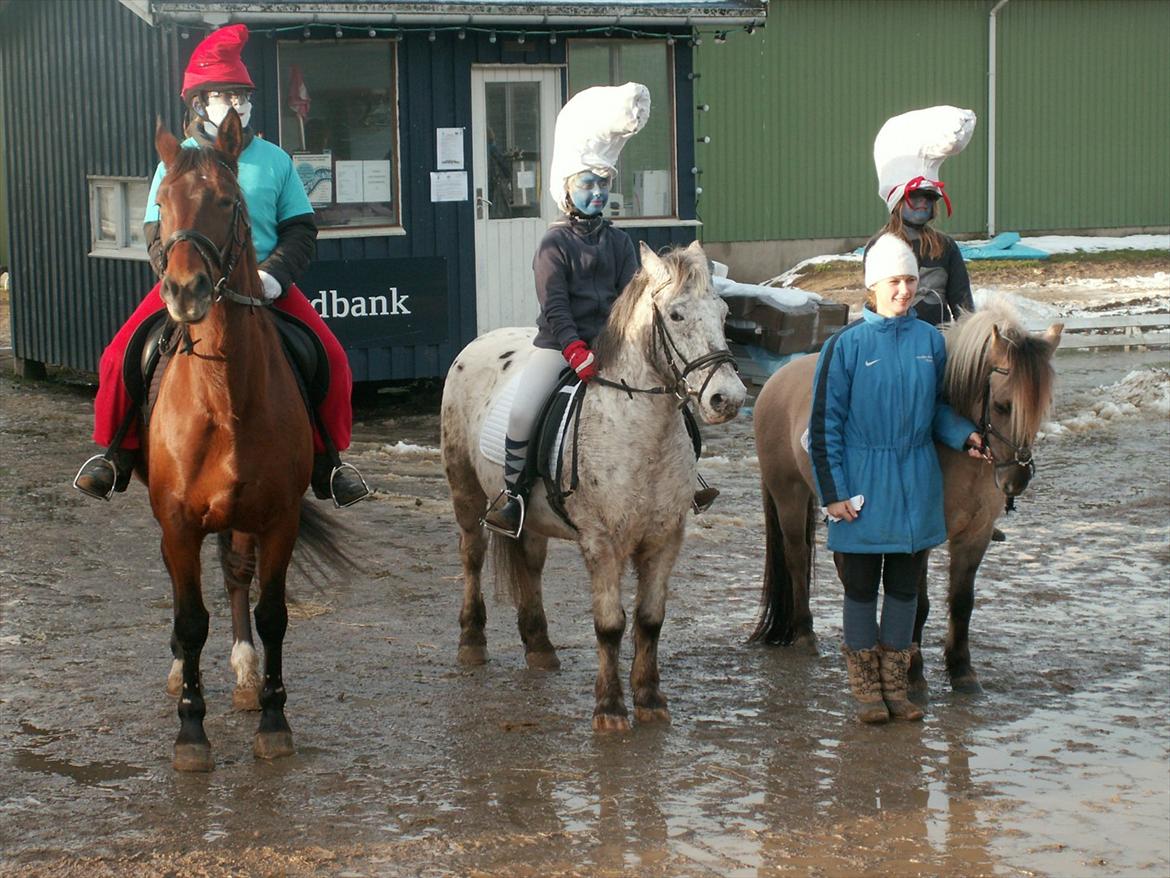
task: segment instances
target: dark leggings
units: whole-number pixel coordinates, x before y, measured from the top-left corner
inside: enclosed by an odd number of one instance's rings
[[[847,595],[860,602],[871,602],[877,599],[879,580],[882,584],[885,594],[908,600],[917,596],[919,580],[926,567],[929,550],[923,550],[916,553],[867,554],[834,552],[834,559],[838,573]]]

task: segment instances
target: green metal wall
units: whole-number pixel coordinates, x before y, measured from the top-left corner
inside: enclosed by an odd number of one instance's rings
[[[873,139],[886,118],[906,110],[946,103],[974,110],[980,122],[969,148],[943,165],[942,175],[955,206],[955,216],[939,225],[952,234],[987,230],[987,69],[989,0],[777,0],[770,4],[767,27],[751,35],[733,31],[721,45],[706,35],[696,54],[696,104],[711,107],[696,113],[696,135],[710,135],[712,143],[696,145],[703,194],[698,206],[705,241],[755,241],[865,236],[885,221],[872,160]],[[1169,223],[1170,64],[1165,43],[1170,36],[1170,4],[1163,0],[1012,0],[999,11],[997,229],[1010,230],[1163,226]]]
[[[999,118],[996,198],[999,227],[1006,230],[1164,226],[1170,222],[1170,3],[1165,0],[1039,0],[1013,0],[999,12],[998,48]]]

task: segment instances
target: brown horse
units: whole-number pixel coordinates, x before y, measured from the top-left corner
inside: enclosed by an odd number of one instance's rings
[[[995,523],[1009,499],[1023,493],[1035,469],[1030,449],[1051,401],[1053,374],[1051,360],[1064,326],[1055,323],[1043,335],[1029,336],[1006,305],[997,302],[987,309],[967,315],[946,329],[947,348],[946,391],[953,407],[976,423],[994,458],[994,466],[941,445],[937,446],[944,482],[944,502],[950,557],[948,601],[951,621],[945,647],[946,666],[954,691],[980,692],[977,675],[971,667],[968,636],[976,573],[990,542]],[[808,424],[817,355],[789,362],[770,377],[758,397],[754,412],[754,427],[761,473],[766,529],[765,567],[760,618],[751,640],[774,644],[791,644],[815,653],[816,643],[809,604],[817,504],[809,456],[801,441]],[[914,642],[919,645],[929,606],[925,573],[920,581]],[[920,650],[911,668],[911,690],[924,696],[926,684]]]
[[[161,293],[180,342],[162,376],[143,452],[151,505],[162,530],[162,553],[173,584],[174,608],[172,689],[179,697],[180,731],[174,747],[174,768],[191,771],[210,770],[214,761],[203,726],[205,711],[199,663],[210,620],[202,598],[200,551],[205,536],[216,532],[232,611],[234,638],[232,661],[237,673],[236,707],[255,707],[257,690],[261,716],[253,750],[258,757],[275,758],[293,752],[291,731],[283,712],[286,696],[282,675],[282,641],[287,627],[286,572],[299,534],[309,548],[333,563],[342,557],[320,514],[302,503],[311,472],[313,449],[309,416],[261,291],[245,202],[236,174],[244,133],[234,110],[221,125],[214,148],[186,148],[160,123],[154,141],[167,172],[158,192],[164,253]],[[263,679],[259,675],[248,614],[250,584],[255,577],[260,587],[254,619],[266,653]]]

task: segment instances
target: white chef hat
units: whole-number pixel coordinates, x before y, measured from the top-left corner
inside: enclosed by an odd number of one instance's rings
[[[887,233],[880,236],[864,256],[864,280],[866,288],[870,289],[877,283],[888,278],[907,276],[918,278],[919,272],[917,260],[910,246],[898,236]]]
[[[566,181],[574,175],[586,171],[610,178],[615,177],[618,158],[626,142],[646,125],[650,111],[650,93],[646,86],[632,81],[620,86],[599,86],[586,89],[573,96],[560,110],[556,122],[549,185],[549,191],[557,205],[564,207],[566,200]]]
[[[939,175],[940,166],[947,157],[960,153],[970,142],[977,121],[973,111],[944,105],[911,111],[891,118],[881,128],[874,142],[874,159],[879,185],[879,194],[890,212],[906,194],[921,189],[940,193],[950,215],[951,205]]]

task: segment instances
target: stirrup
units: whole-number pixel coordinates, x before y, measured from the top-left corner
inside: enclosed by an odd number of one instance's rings
[[[370,490],[368,484],[357,468],[351,464],[343,462],[333,468],[330,474],[329,483],[330,496],[334,502],[335,508],[347,508],[365,499],[370,496]],[[337,498],[334,483],[337,476],[344,470],[352,470],[365,491],[361,495],[343,504]]]
[[[711,487],[705,480],[701,474],[697,474],[698,480],[700,487],[700,491],[694,493],[710,492],[709,497],[701,503],[697,501],[693,495],[691,506],[693,512],[697,515],[708,510],[713,504],[719,495],[719,491]]]
[[[113,459],[107,457],[103,454],[95,454],[85,461],[79,469],[73,481],[73,486],[80,491],[88,496],[109,501],[118,482],[119,472],[116,464]],[[109,490],[104,494],[95,493],[82,487],[79,482],[83,472],[93,462],[100,462],[111,469],[114,475]]]
[[[526,516],[526,502],[523,494],[511,492],[506,486],[489,504],[484,514],[478,522],[490,531],[512,539],[518,539],[523,529]],[[515,531],[510,531],[492,524],[487,519],[488,515],[500,505],[503,498],[505,506],[508,500],[516,500],[520,507],[520,519]]]

